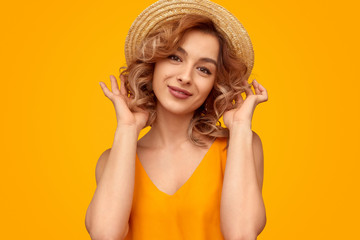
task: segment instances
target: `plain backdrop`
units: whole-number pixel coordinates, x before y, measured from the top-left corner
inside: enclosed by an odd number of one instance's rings
[[[96,188],[95,168],[98,158],[105,149],[111,147],[116,127],[116,117],[112,103],[104,96],[98,81],[104,81],[109,87],[111,74],[118,76],[120,67],[125,65],[123,46],[128,30],[137,15],[154,1],[22,1],[5,1],[0,8],[1,104],[1,171],[0,226],[2,239],[90,239],[85,227],[85,213]],[[258,240],[349,239],[357,235],[359,208],[359,137],[360,131],[358,58],[359,54],[359,9],[355,1],[318,1],[252,0],[244,1],[216,0],[236,15],[246,28],[253,42],[255,54],[255,63],[251,79],[256,78],[269,92],[269,101],[256,107],[252,126],[263,142],[265,165],[263,194],[267,213],[267,225]]]

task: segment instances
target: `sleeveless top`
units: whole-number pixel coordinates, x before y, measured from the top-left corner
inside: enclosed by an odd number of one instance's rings
[[[124,240],[163,240],[167,239],[176,240],[192,239],[201,240],[219,240],[224,239],[220,229],[220,203],[226,160],[226,152],[227,138],[217,138],[212,144],[210,148],[196,169],[188,180],[173,195],[169,195],[159,190],[149,178],[137,156],[135,166],[135,181],[132,208],[129,220],[129,232]]]

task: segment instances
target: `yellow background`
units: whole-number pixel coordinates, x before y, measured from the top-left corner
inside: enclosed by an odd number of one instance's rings
[[[123,49],[126,34],[132,22],[140,12],[154,1],[8,1],[2,4],[0,11],[1,36],[0,40],[1,70],[1,180],[1,239],[90,239],[85,228],[85,213],[95,190],[95,165],[100,154],[112,144],[116,123],[115,112],[111,103],[104,95],[99,85],[100,80],[110,85],[109,74],[118,75],[118,69],[125,64]],[[255,53],[254,77],[268,89],[269,101],[258,106],[253,119],[253,130],[259,134],[263,142],[265,161],[265,170],[263,194],[267,212],[267,226],[257,239],[352,239],[358,235],[357,228],[359,224],[359,126],[359,75],[355,69],[359,63],[359,10],[354,1],[310,1],[260,0],[242,1],[218,0],[217,2],[235,14],[246,28],[253,42]]]

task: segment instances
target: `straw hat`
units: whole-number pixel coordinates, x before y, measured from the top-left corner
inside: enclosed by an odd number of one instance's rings
[[[146,36],[153,30],[167,21],[179,18],[186,14],[196,14],[208,17],[213,21],[217,29],[228,41],[232,46],[233,50],[237,52],[238,56],[242,59],[248,68],[247,80],[252,70],[254,63],[254,54],[252,44],[249,35],[243,26],[237,18],[222,6],[207,0],[159,0],[148,7],[137,17],[130,27],[125,43],[125,57],[128,64],[134,59],[137,48]]]

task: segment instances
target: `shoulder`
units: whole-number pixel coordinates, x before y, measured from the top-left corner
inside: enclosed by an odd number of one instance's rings
[[[100,156],[97,162],[95,173],[96,180],[96,184],[98,184],[102,174],[105,166],[111,150],[111,148],[105,150]]]

